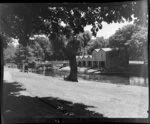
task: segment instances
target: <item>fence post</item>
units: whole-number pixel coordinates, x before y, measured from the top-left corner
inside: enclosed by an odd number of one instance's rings
[[[43,73],[45,76],[45,69],[46,71],[45,66],[45,62],[43,62],[43,67],[44,65],[43,69]]]

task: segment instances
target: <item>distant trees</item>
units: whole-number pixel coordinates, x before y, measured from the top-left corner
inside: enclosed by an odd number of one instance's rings
[[[12,44],[12,38],[11,38],[4,34],[1,34],[1,36],[3,40],[3,49],[6,49],[11,42]]]
[[[148,57],[147,59],[148,55],[147,57],[148,51],[148,29],[145,27],[143,27],[139,26],[139,30],[133,33],[130,41],[129,42],[129,46],[130,50],[129,48],[130,59],[133,60],[146,60],[147,62]]]
[[[87,53],[87,47],[88,43],[91,39],[92,37],[92,33],[91,35],[90,31],[86,31],[84,32],[79,34],[77,37],[80,42],[80,47],[79,51],[80,49],[79,53],[82,55],[86,55]]]
[[[102,37],[96,37],[96,39],[90,41],[87,47],[87,50],[88,54],[92,54],[93,50],[98,48],[102,48],[107,46],[107,40]]]
[[[9,63],[13,61],[14,61],[15,54],[16,50],[15,46],[11,43],[9,43],[5,49],[4,47],[4,53],[3,51],[4,55],[4,63]]]
[[[29,42],[28,40],[28,45],[26,47],[21,44],[16,48],[16,52],[15,56],[16,55],[15,59],[16,63],[20,65],[21,64],[25,62],[30,63],[32,63],[36,61],[44,61],[49,60],[51,55],[52,55],[52,52],[51,45],[48,38],[46,37],[37,36],[33,38],[31,41],[31,38]]]
[[[127,25],[122,28],[117,30],[114,35],[112,35],[109,39],[109,45],[112,47],[124,47],[129,44],[129,40],[131,40],[132,34],[139,29],[138,28],[136,25],[128,24],[130,25]]]
[[[15,63],[19,66],[22,66],[24,62],[25,63],[31,63],[36,60],[36,56],[35,58],[34,53],[33,51],[35,51],[29,46],[24,47],[24,46],[20,44],[20,45],[17,46],[14,61],[15,59]]]
[[[129,55],[129,59],[132,60],[143,60],[144,55],[142,54],[144,53],[143,50],[145,46],[144,44],[146,44],[148,39],[147,38],[148,32],[147,28],[142,26],[138,26],[134,24],[129,24],[131,25],[127,25],[120,29],[116,31],[116,33],[109,38],[109,45],[110,47],[127,48]]]
[[[36,57],[37,60],[45,61],[50,59],[50,57],[52,54],[52,50],[51,41],[50,43],[49,38],[44,35],[45,36],[39,36],[41,35],[33,37],[35,39],[31,40],[30,41],[29,45],[34,51],[33,52],[35,57]]]

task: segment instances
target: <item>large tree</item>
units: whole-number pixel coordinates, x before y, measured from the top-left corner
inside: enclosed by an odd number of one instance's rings
[[[109,45],[110,47],[127,48],[127,52],[129,53],[129,59],[132,60],[141,60],[145,59],[142,57],[144,57],[143,52],[144,54],[143,50],[146,49],[146,45],[148,40],[147,34],[148,36],[148,31],[146,27],[140,26],[134,24],[130,24],[128,25],[127,25],[120,29],[116,31],[116,33],[109,38]]]
[[[81,43],[77,40],[75,36],[85,30],[83,30],[86,25],[91,25],[93,26],[91,30],[95,37],[97,31],[102,28],[101,21],[106,21],[107,23],[116,22],[122,22],[124,17],[127,20],[132,20],[131,16],[133,13],[136,18],[137,16],[137,23],[145,24],[147,22],[143,18],[147,19],[147,1],[129,1],[127,2],[121,2],[88,4],[51,4],[47,3],[33,4],[0,4],[0,15],[1,31],[10,36],[18,38],[20,43],[25,46],[28,44],[28,40],[31,35],[36,34],[44,33],[48,35],[50,40],[52,39],[54,45],[58,45],[57,38],[61,35],[66,35],[66,40],[60,45],[68,58],[70,62],[71,71],[69,76],[66,79],[68,80],[77,81],[77,72],[76,55]],[[60,22],[64,22],[67,26],[62,26]]]
[[[132,36],[130,42],[129,40],[130,47],[129,45],[130,50],[129,48],[130,55],[132,58],[130,59],[135,60],[144,60],[146,62],[148,58],[147,57],[148,51],[147,46],[148,48],[148,29],[147,27],[143,27],[139,26],[139,31],[135,31]]]

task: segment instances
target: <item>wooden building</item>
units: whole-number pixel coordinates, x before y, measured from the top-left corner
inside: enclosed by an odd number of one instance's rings
[[[83,59],[83,66],[86,67],[87,67],[88,61],[88,55],[84,55],[82,59]]]
[[[92,55],[88,55],[87,60],[87,67],[92,67],[93,63],[93,60]]]
[[[81,67],[83,66],[83,56],[76,56],[77,64],[80,68]]]
[[[102,48],[98,49],[95,49],[92,54],[93,55],[86,55],[77,57],[77,62],[82,64],[80,65],[84,67],[101,68],[106,69],[117,68],[121,66],[125,66],[125,68],[128,64],[128,56],[127,52],[123,49],[113,48]]]

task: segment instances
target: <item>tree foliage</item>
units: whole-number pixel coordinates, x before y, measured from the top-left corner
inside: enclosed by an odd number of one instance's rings
[[[87,50],[86,47],[89,41],[91,40],[92,36],[90,32],[88,31],[84,31],[86,32],[80,33],[77,37],[77,38],[80,42],[80,47],[79,52],[82,56],[83,55],[87,54]]]
[[[117,30],[116,33],[109,38],[109,46],[113,47],[124,48],[128,48],[129,55],[129,59],[132,60],[142,60],[143,58],[143,49],[144,49],[146,44],[147,44],[148,37],[147,36],[148,31],[146,27],[134,25],[135,24],[131,24],[126,26],[125,26],[121,29]]]
[[[23,45],[18,45],[16,49],[15,59],[14,57],[14,59],[16,64],[18,65],[22,65],[24,63],[30,63],[36,60],[36,59],[33,52],[34,50],[29,46],[24,47]]]
[[[120,47],[124,47],[129,44],[129,40],[130,41],[132,36],[134,32],[139,30],[137,26],[135,25],[130,24],[126,26],[125,26],[122,28],[117,30],[114,35],[112,35],[109,39],[109,45],[113,47],[117,47],[115,46]]]
[[[34,50],[34,54],[36,58],[41,60],[44,61],[48,60],[52,54],[52,48],[51,43],[48,38],[49,37],[47,37],[43,35],[44,36],[35,36],[33,40],[30,40],[30,44],[29,42],[30,47]]]
[[[107,43],[107,40],[102,37],[96,37],[96,39],[92,40],[90,40],[92,41],[88,44],[87,49],[88,54],[92,54],[92,53],[94,49],[106,47]]]
[[[129,57],[133,60],[142,60],[147,59],[149,58],[145,58],[148,51],[147,47],[148,45],[148,29],[144,27],[138,27],[141,29],[138,31],[133,33],[133,34],[130,41],[130,45],[129,48],[130,46],[129,52],[131,57]]]
[[[102,27],[102,20],[108,23],[117,22],[122,22],[124,17],[127,20],[132,20],[131,15],[133,14],[137,18],[136,22],[140,24],[146,24],[147,18],[148,18],[147,1],[130,1],[132,2],[126,1],[128,2],[119,2],[88,4],[62,4],[40,3],[32,4],[28,3],[24,4],[0,4],[0,17],[1,31],[10,37],[18,38],[20,43],[24,46],[28,46],[29,41],[29,37],[38,34],[46,34],[49,38],[51,40],[52,44],[56,46],[60,44],[59,48],[54,50],[62,50],[70,61],[71,63],[71,74],[73,78],[78,74],[74,75],[72,70],[77,73],[76,61],[75,56],[76,56],[80,47],[80,41],[76,39],[76,35],[84,32],[84,27],[87,25],[93,25],[91,30],[93,35],[96,36],[96,34]],[[67,40],[59,40],[59,36],[63,36],[64,34]],[[64,22],[67,26],[62,26],[60,22]],[[61,44],[60,41],[65,41]]]
[[[40,33],[45,32],[43,33],[48,34],[52,37],[55,37],[56,34],[61,33],[67,35],[68,31],[66,26],[65,28],[60,25],[61,20],[62,21],[70,28],[71,28],[72,32],[74,35],[84,31],[85,30],[83,30],[86,25],[91,25],[93,26],[91,30],[94,36],[98,30],[102,28],[101,21],[105,21],[108,23],[115,22],[119,22],[123,21],[123,17],[124,18],[128,20],[132,20],[131,15],[134,14],[137,18],[137,22],[141,22],[146,21],[142,19],[145,17],[148,18],[147,15],[147,5],[146,1],[130,1],[132,2],[126,1],[128,2],[115,2],[111,3],[89,4],[58,4],[42,3],[28,4],[30,3],[22,4],[1,4],[0,9],[1,7],[1,14],[0,12],[1,17],[2,31],[11,36],[19,38],[19,40],[22,44],[27,42],[26,39],[28,39],[30,35],[37,33]]]
[[[28,46],[24,47],[24,46],[20,44],[17,49],[16,58],[15,58],[17,62],[22,63],[22,62],[26,62],[31,63],[37,61],[45,61],[49,59],[52,54],[51,44],[50,43],[48,38],[46,37],[41,36],[37,36],[35,37],[28,42]]]
[[[9,43],[9,44],[4,50],[4,62],[7,63],[12,62],[15,56],[16,50],[15,46],[11,43]]]
[[[40,34],[42,33],[47,34],[56,47],[59,43],[61,47],[58,50],[65,46],[57,39],[61,35],[65,35],[67,39],[68,38],[72,35],[74,36],[85,31],[83,30],[86,25],[92,25],[92,29],[91,30],[93,35],[96,36],[97,31],[101,29],[102,27],[101,21],[106,21],[107,23],[118,22],[122,22],[124,17],[127,20],[132,20],[131,15],[133,14],[137,18],[136,22],[143,24],[145,20],[142,18],[148,19],[147,14],[148,16],[147,9],[147,2],[145,1],[130,1],[132,2],[126,1],[128,2],[114,2],[110,3],[90,4],[61,4],[41,3],[29,4],[31,3],[21,4],[1,4],[0,7],[1,10],[0,15],[1,31],[10,36],[19,39],[19,42],[25,46],[27,46],[29,39],[29,37],[34,35],[35,34]],[[60,22],[64,22],[67,26],[62,26]],[[68,39],[64,42],[68,41],[69,45],[70,44]],[[64,48],[68,48],[70,47],[66,47]]]

